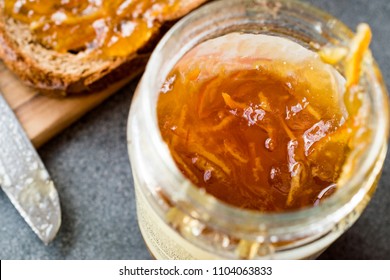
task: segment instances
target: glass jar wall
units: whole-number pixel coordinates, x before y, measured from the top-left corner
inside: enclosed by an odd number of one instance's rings
[[[315,258],[356,221],[373,195],[383,164],[387,146],[389,116],[386,91],[375,61],[368,56],[364,61],[364,71],[360,83],[364,90],[368,107],[365,123],[371,132],[361,152],[354,154],[352,169],[335,194],[317,206],[278,214],[270,214],[236,208],[221,202],[198,188],[182,175],[172,159],[168,148],[161,137],[157,121],[156,106],[161,87],[170,71],[185,53],[206,40],[234,32],[274,35],[290,39],[313,51],[317,51],[324,46],[348,46],[353,34],[349,29],[336,19],[306,4],[297,1],[225,0],[210,3],[183,19],[170,30],[154,51],[134,97],[130,113],[128,127],[129,151],[135,184],[138,220],[143,237],[152,255],[158,259],[292,259]],[[342,73],[343,64],[335,67]]]

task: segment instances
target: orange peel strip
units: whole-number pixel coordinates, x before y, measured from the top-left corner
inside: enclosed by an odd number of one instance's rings
[[[222,96],[226,105],[232,109],[244,109],[248,107],[246,104],[238,102],[232,99],[230,95],[224,92],[223,91]]]
[[[206,133],[211,131],[216,132],[217,132],[223,129],[230,124],[230,123],[234,121],[235,117],[231,115],[224,118],[223,119],[220,123],[210,128],[202,128],[201,131]]]
[[[261,173],[265,170],[264,169],[261,163],[261,159],[260,157],[256,157],[255,160],[255,166],[256,167],[252,168],[252,172],[255,179],[255,181],[259,181],[260,179],[260,178],[259,174],[263,174]]]
[[[217,165],[206,158],[199,154],[198,153],[197,159],[193,164],[195,168],[202,171],[203,173],[208,171],[211,172],[212,176],[213,177],[220,181],[227,181],[228,179],[228,175]]]
[[[185,126],[184,125],[186,121],[186,117],[188,110],[188,106],[183,106],[179,119],[177,125],[177,127],[181,128]],[[176,145],[179,141],[179,137],[180,138],[175,132],[172,136],[172,138],[171,143],[172,147]]]
[[[287,203],[286,201],[287,206],[292,206],[295,196],[298,192],[299,195],[299,190],[301,186],[300,182],[301,180],[302,166],[299,162],[297,167],[296,174],[292,177],[291,181],[291,185],[289,193],[287,199]]]
[[[320,113],[318,113],[310,104],[306,106],[306,110],[317,120],[319,120],[317,121],[321,120],[321,116]]]
[[[220,159],[212,153],[211,153],[207,151],[201,146],[194,143],[191,143],[188,148],[194,153],[196,153],[205,158],[225,172],[226,174],[230,175],[232,170]]]
[[[264,111],[268,112],[272,112],[271,106],[267,97],[265,96],[263,92],[259,92],[258,95],[260,102],[260,106]]]
[[[224,146],[227,152],[232,155],[235,159],[242,163],[246,163],[248,162],[248,158],[246,158],[244,154],[236,147],[235,146],[232,142],[225,140],[224,141]]]
[[[292,131],[291,130],[286,124],[281,116],[279,116],[280,122],[282,125],[286,133],[291,140],[295,140],[296,138]]]
[[[185,174],[192,182],[196,184],[199,182],[197,177],[188,166],[182,158],[178,155],[176,151],[172,150],[171,149],[171,153],[174,159],[183,170]]]
[[[368,51],[369,47],[372,37],[372,33],[369,25],[365,23],[360,23],[357,28],[357,33],[351,42],[350,50],[346,58],[345,69],[345,75],[347,82],[347,89],[359,83],[359,81],[362,65],[362,61],[366,52]]]
[[[248,144],[250,157],[253,161],[255,163],[256,154],[256,150],[255,143],[253,142],[251,142]]]

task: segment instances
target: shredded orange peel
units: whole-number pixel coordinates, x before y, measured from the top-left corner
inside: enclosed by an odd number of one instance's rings
[[[247,108],[247,105],[243,103],[238,102],[232,99],[230,95],[224,92],[223,91],[222,96],[226,105],[232,109],[243,109]]]
[[[357,32],[349,44],[349,48],[341,47],[325,47],[321,49],[318,53],[323,61],[329,64],[334,65],[338,63],[344,59],[345,65],[345,70],[346,86],[347,90],[353,86],[358,84],[362,68],[362,62],[366,53],[369,49],[372,37],[372,32],[368,24],[364,23],[360,23],[357,28]]]
[[[363,61],[370,55],[369,46],[372,39],[372,32],[368,24],[362,23],[358,25],[356,34],[351,40],[347,53],[343,54],[343,47],[329,48],[325,48],[318,52],[324,62],[334,65],[344,59],[344,74],[346,81],[345,96],[347,108],[349,115],[349,120],[345,123],[343,127],[322,141],[316,151],[324,150],[326,146],[332,142],[344,143],[348,144],[357,132],[356,133],[357,125],[361,122],[357,122],[359,112],[362,105],[358,94],[359,90],[355,87],[359,85],[360,77],[364,66]],[[348,168],[352,160],[348,160],[343,166],[337,185],[343,186],[345,180],[349,175],[352,169]]]
[[[357,32],[355,36],[352,40],[350,45],[350,49],[345,61],[345,74],[347,82],[347,89],[354,85],[358,85],[362,67],[362,63],[364,56],[367,52],[372,38],[372,33],[369,25],[365,23],[360,23],[357,28]]]

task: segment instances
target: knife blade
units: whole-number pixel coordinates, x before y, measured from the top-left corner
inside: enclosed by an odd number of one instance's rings
[[[44,165],[32,144],[25,133],[12,110],[7,103],[0,92],[0,185],[5,193],[27,223],[42,241],[46,244],[53,240],[57,233],[61,224],[61,212],[58,194],[52,181]]]

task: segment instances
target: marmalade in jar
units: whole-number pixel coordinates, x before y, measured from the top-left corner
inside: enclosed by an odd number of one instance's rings
[[[282,212],[316,205],[334,192],[348,154],[351,148],[348,144],[352,131],[348,117],[349,111],[344,101],[346,81],[334,67],[324,62],[319,55],[288,39],[265,35],[231,33],[202,43],[187,53],[172,70],[162,87],[157,106],[158,122],[163,139],[169,147],[172,156],[181,172],[195,185],[217,198],[236,207],[266,212]]]

